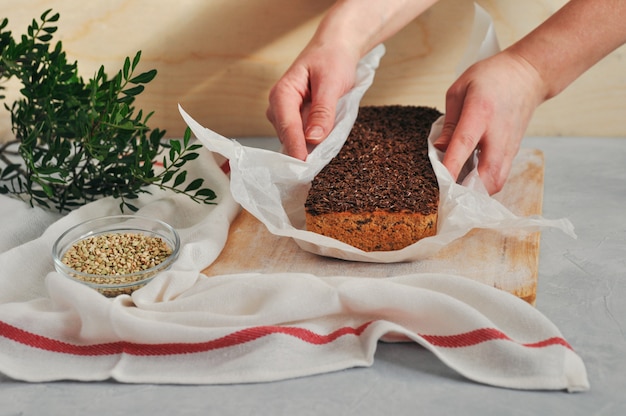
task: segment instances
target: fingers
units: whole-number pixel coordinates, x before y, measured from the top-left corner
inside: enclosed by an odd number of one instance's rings
[[[340,98],[353,87],[354,79],[354,73],[356,69],[356,63],[347,65],[343,64],[334,70],[316,71],[310,73],[311,103],[305,119],[305,138],[308,143],[314,144],[318,144],[326,138],[333,128],[335,123],[336,107]]]
[[[433,143],[434,146],[441,151],[445,152],[449,145],[455,132],[463,107],[463,103],[465,96],[465,90],[461,88],[456,88],[454,83],[447,92],[446,97],[446,109],[444,117],[444,124],[440,135]],[[457,171],[457,175],[453,175],[455,179],[458,175]]]
[[[266,113],[267,117],[272,123],[283,146],[283,152],[305,161],[308,154],[307,144],[317,145],[327,137],[334,127],[336,107],[340,98],[353,87],[359,57],[344,53],[319,53],[314,48],[301,57],[287,72],[270,91],[269,106]],[[322,62],[318,57],[323,56],[327,58]]]
[[[489,100],[483,99],[481,95],[471,94],[471,86],[464,88],[453,86],[448,92],[446,99],[446,113],[441,134],[433,144],[440,150],[445,152],[443,163],[450,173],[454,180],[457,180],[462,168],[478,148],[478,172],[482,182],[489,193],[493,194],[501,190],[510,171],[513,156],[507,146],[509,132],[503,132],[494,126],[494,107]],[[499,131],[498,136],[493,133]]]
[[[478,157],[478,173],[480,178],[489,194],[492,195],[500,191],[504,185],[510,172],[514,155],[509,156],[506,150],[498,147],[486,146],[481,146]]]
[[[324,80],[325,74],[311,74],[310,87],[312,91],[306,93],[298,92],[296,88],[279,84],[274,87],[270,93],[270,105],[266,113],[267,117],[272,123],[283,146],[283,152],[305,161],[307,154],[307,143],[315,145],[323,141],[328,135],[334,126],[336,106],[339,99],[344,92],[329,80]]]
[[[489,120],[491,111],[488,104],[472,97],[467,88],[458,88],[453,85],[446,95],[446,113],[441,137],[437,139],[436,144],[439,149],[445,150],[443,163],[456,181],[461,170],[478,146],[485,132],[485,120]]]
[[[280,82],[275,85],[270,92],[269,99],[269,106],[266,112],[267,118],[273,125],[279,139],[283,146],[283,151],[287,154],[293,157],[301,160],[305,160],[308,154],[303,129],[303,121],[300,109],[304,106],[304,102],[308,93],[297,86],[298,84],[288,78],[283,78]]]
[[[318,81],[312,82],[311,102],[302,110],[302,118],[304,126],[304,136],[306,141],[311,144],[319,144],[326,138],[334,126],[336,103],[338,98],[335,99],[331,96],[319,91],[324,87]]]

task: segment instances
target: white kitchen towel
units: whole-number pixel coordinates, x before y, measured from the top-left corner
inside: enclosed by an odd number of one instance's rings
[[[240,383],[269,381],[316,374],[372,364],[378,341],[412,341],[430,350],[435,356],[468,379],[495,386],[522,389],[586,390],[589,386],[584,364],[554,324],[529,304],[505,292],[462,277],[442,274],[417,274],[387,278],[349,277],[318,277],[309,273],[221,275],[209,278],[199,272],[214,261],[225,244],[228,226],[240,209],[228,192],[228,182],[209,153],[204,153],[196,165],[220,197],[216,206],[198,205],[185,197],[158,191],[139,200],[139,214],[158,218],[175,226],[181,235],[182,251],[174,266],[138,291],[112,299],[55,272],[51,257],[52,243],[65,229],[85,219],[116,213],[119,202],[108,198],[89,204],[61,218],[44,212],[1,195],[0,229],[13,231],[0,234],[0,246],[7,247],[0,255],[0,371],[11,378],[33,382],[68,379],[89,381],[110,379],[136,383]],[[11,242],[22,228],[24,237],[16,243]]]
[[[91,218],[118,213],[119,202],[107,197],[62,217],[0,195],[0,373],[23,381],[81,380],[90,381],[112,379],[124,382],[197,384],[262,382],[304,376],[371,364],[379,341],[417,343],[469,380],[507,388],[579,391],[589,389],[584,363],[552,322],[527,303],[507,293],[462,277],[444,274],[416,274],[386,278],[350,277],[318,277],[310,273],[251,274],[208,277],[200,273],[215,260],[226,243],[229,225],[241,209],[230,194],[230,184],[210,153],[204,150],[189,177],[203,176],[218,195],[217,206],[198,205],[185,197],[157,190],[138,199],[139,214],[160,219],[175,227],[181,235],[181,254],[173,266],[136,292],[111,299],[55,272],[50,251],[56,238],[69,227]]]

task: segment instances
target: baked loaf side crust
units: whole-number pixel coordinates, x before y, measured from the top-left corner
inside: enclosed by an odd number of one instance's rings
[[[307,215],[306,220],[307,230],[336,239],[368,252],[375,251],[391,251],[398,250],[410,245],[423,238],[436,234],[437,214],[424,215],[419,213],[410,213],[406,212],[396,213],[380,211],[365,213],[352,213],[346,212],[323,214],[315,216]]]
[[[365,251],[388,251],[399,250],[424,238],[436,234],[439,193],[437,181],[428,156],[427,139],[432,123],[442,114],[434,108],[409,106],[372,106],[361,108],[353,129],[340,152],[314,179],[305,204],[306,224],[307,230],[339,240]]]

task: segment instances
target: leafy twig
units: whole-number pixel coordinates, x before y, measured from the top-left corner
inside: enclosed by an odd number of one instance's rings
[[[186,195],[199,203],[212,204],[216,196],[210,188],[203,188],[204,180],[198,177],[187,184],[186,163],[197,158],[199,145],[190,143],[190,129],[186,130],[182,143],[178,141],[164,142],[165,130],[149,128],[147,124],[154,112],[145,114],[133,106],[135,99],[155,77],[157,73],[155,69],[135,74],[142,55],[140,50],[132,59],[126,57],[122,68],[110,79],[102,65],[93,77],[85,81],[79,76],[76,62],[68,62],[61,42],[50,44],[57,27],[51,24],[59,20],[59,14],[48,10],[28,26],[27,33],[16,40],[6,28],[9,20],[5,18],[0,24],[0,81],[15,78],[21,82],[20,97],[10,105],[5,102],[4,106],[11,114],[12,131],[19,144],[18,152],[22,163],[14,163],[4,156],[7,147],[2,148],[0,172],[0,193],[10,194],[29,200],[31,204],[66,211],[104,196],[121,198],[120,209],[138,210],[132,202],[151,185]],[[153,162],[163,154],[163,169],[159,174],[155,173]]]

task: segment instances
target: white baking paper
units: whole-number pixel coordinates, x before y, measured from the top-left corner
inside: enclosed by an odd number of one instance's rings
[[[443,118],[434,123],[429,138],[429,156],[437,176],[440,189],[440,200],[437,235],[423,239],[412,245],[395,251],[366,252],[334,239],[305,230],[304,205],[311,182],[315,176],[339,151],[346,139],[355,121],[362,96],[372,83],[376,69],[385,51],[384,46],[380,44],[361,60],[357,70],[357,80],[353,89],[340,99],[337,107],[336,124],[328,138],[311,151],[306,161],[301,161],[281,153],[243,146],[236,141],[224,137],[202,126],[179,107],[182,116],[195,135],[208,149],[229,159],[231,174],[230,190],[234,199],[265,225],[270,232],[277,235],[293,238],[302,249],[320,255],[355,261],[387,263],[426,259],[451,242],[461,237],[474,228],[498,229],[517,232],[533,232],[546,227],[556,228],[575,238],[572,224],[566,219],[549,220],[538,216],[528,217],[516,216],[500,203],[488,195],[474,168],[469,163],[462,184],[456,184],[442,162],[444,154],[433,147],[432,142],[438,136],[442,126]],[[477,10],[470,46],[459,68],[464,69],[468,61],[479,59],[497,51],[497,42],[491,19],[485,11],[476,6]]]

